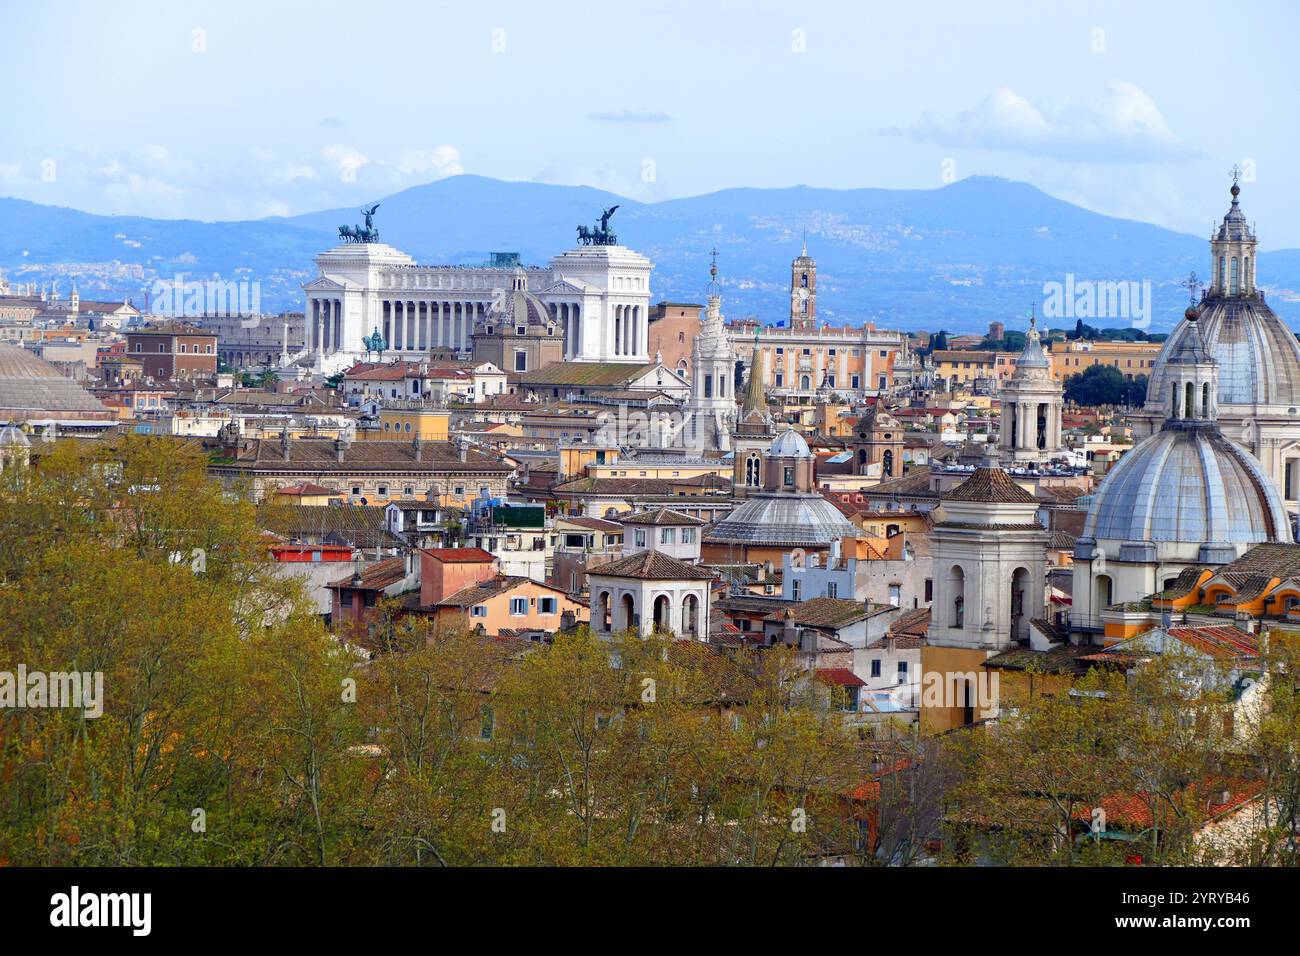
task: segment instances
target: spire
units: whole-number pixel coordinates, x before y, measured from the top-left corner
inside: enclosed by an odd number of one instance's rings
[[[802,236],[802,246],[801,257],[806,258],[808,254],[807,252],[806,229],[805,227]]]
[[[716,248],[711,251],[710,282],[708,288],[706,315],[701,327],[700,336],[718,337],[723,334],[723,321],[720,309],[721,298],[718,281],[717,252]]]
[[[752,413],[763,417],[767,416],[767,404],[762,382],[764,376],[763,361],[763,353],[759,345],[759,327],[756,326],[754,347],[749,378],[747,382],[742,410],[742,419],[747,419]]]

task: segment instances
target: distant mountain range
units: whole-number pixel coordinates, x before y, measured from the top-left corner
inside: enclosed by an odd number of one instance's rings
[[[1149,282],[1152,295],[1150,331],[1171,329],[1185,307],[1187,274],[1209,275],[1207,239],[1086,211],[1026,184],[977,176],[932,190],[742,188],[657,203],[642,203],[596,189],[515,182],[463,175],[407,189],[383,199],[375,220],[383,240],[427,263],[480,263],[497,251],[518,252],[526,263],[541,264],[574,245],[576,224],[591,224],[604,206],[620,205],[611,223],[623,244],[649,256],[657,265],[651,283],[655,299],[702,302],[707,290],[710,249],[717,248],[726,317],[779,321],[788,314],[789,265],[805,237],[818,266],[818,312],[830,324],[874,322],[885,327],[980,332],[994,319],[1020,329],[1032,303],[1042,315],[1045,282]],[[337,227],[360,220],[352,208],[242,222],[207,222],[98,215],[0,197],[0,267],[12,283],[57,281],[64,296],[75,276],[84,299],[130,296],[139,306],[158,277],[256,279],[264,311],[302,307],[301,283],[314,276],[313,256],[337,243]],[[1271,304],[1291,325],[1300,319],[1300,249],[1261,253],[1257,273]],[[1128,327],[1131,318],[1087,317],[1089,325]],[[1074,326],[1074,315],[1047,319],[1051,326]],[[1267,231],[1267,210],[1249,210],[1259,216]]]

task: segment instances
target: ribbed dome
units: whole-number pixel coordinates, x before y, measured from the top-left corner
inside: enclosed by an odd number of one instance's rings
[[[493,325],[506,330],[519,327],[531,328],[553,326],[555,322],[547,305],[540,300],[535,294],[522,287],[516,287],[505,291],[492,301],[482,322],[487,325]]]
[[[1300,344],[1288,328],[1258,295],[1245,296],[1211,296],[1202,303],[1198,323],[1207,348],[1218,364],[1218,401],[1222,412],[1231,412],[1221,406],[1258,404],[1300,407]],[[1150,375],[1147,396],[1147,410],[1161,411],[1168,390],[1167,361],[1172,353],[1185,345],[1189,322],[1183,319],[1163,346]]]
[[[705,537],[705,543],[720,544],[762,545],[777,547],[812,546],[826,547],[847,535],[855,535],[857,530],[834,505],[818,494],[797,495],[770,493],[752,496],[719,522]]]
[[[0,429],[0,447],[30,447],[31,443],[27,436],[12,422],[10,422]]]
[[[57,369],[29,350],[0,342],[0,379],[25,379],[64,378]]]
[[[64,413],[74,413],[65,417],[77,418],[86,413],[96,413],[93,417],[101,418],[111,417],[109,410],[87,391],[44,360],[21,348],[0,342],[0,419],[28,420],[41,417],[64,417]]]
[[[1163,430],[1139,443],[1113,466],[1097,491],[1086,518],[1083,536],[1127,542],[1172,542],[1193,544],[1289,542],[1293,539],[1282,499],[1255,457],[1225,437],[1216,428],[1200,424],[1167,423]]]
[[[788,428],[769,445],[768,458],[811,458],[812,454],[806,440],[792,428]]]

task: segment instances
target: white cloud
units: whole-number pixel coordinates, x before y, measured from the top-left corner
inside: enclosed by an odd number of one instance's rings
[[[1085,162],[1144,162],[1191,156],[1193,152],[1179,143],[1154,101],[1137,85],[1117,80],[1108,83],[1103,93],[1088,102],[1054,109],[1033,103],[1009,88],[998,89],[972,108],[950,116],[927,110],[916,125],[881,131],[888,135],[898,135],[943,146],[1012,151]]]
[[[328,163],[336,167],[341,177],[346,181],[355,181],[359,171],[371,162],[370,158],[353,147],[341,144],[332,144],[322,148],[322,153]]]
[[[425,176],[431,173],[435,179],[464,173],[459,151],[455,147],[445,144],[436,147],[432,150],[408,149],[402,152],[395,164],[395,168],[401,173],[408,176]]]

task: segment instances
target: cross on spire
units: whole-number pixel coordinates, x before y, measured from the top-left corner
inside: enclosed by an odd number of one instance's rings
[[[1194,270],[1187,276],[1189,277],[1179,284],[1188,289],[1191,303],[1195,305],[1197,301],[1200,285],[1200,281]]]
[[[1235,163],[1230,172],[1233,179],[1233,185],[1237,184],[1242,173],[1240,167]]]

